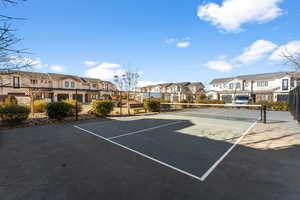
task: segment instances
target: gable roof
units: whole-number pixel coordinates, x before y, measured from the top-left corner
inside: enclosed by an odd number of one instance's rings
[[[199,86],[204,88],[204,85],[200,82],[175,82],[173,83],[165,83],[153,85],[150,85],[142,87],[140,88],[146,88],[161,87],[169,87],[173,85],[176,86],[182,86],[182,87],[190,85],[199,85]]]
[[[17,70],[2,70],[1,69],[0,74],[4,75],[6,74],[10,75],[11,74],[15,74],[24,75],[30,78],[37,79],[48,79],[61,80],[69,78],[73,79],[77,81],[83,82],[87,82],[91,81],[92,82],[103,82],[102,80],[94,78],[80,77],[75,75],[71,75],[55,73],[47,73],[33,72]]]
[[[280,78],[285,76],[289,73],[285,72],[274,72],[272,73],[266,73],[258,74],[242,75],[234,77],[222,78],[217,79],[213,79],[210,83],[211,84],[216,84],[221,83],[228,82],[234,79],[249,80],[268,80],[276,78]]]

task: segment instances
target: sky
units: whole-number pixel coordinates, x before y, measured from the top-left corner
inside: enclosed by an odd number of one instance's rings
[[[18,47],[29,49],[32,54],[26,56],[36,64],[33,71],[62,73],[111,80],[114,75],[123,73],[128,70],[140,73],[140,85],[168,82],[201,81],[207,86],[212,79],[239,75],[293,70],[291,66],[286,66],[281,55],[287,50],[289,54],[300,55],[300,30],[299,26],[300,10],[300,1],[296,0],[152,0],[66,0],[62,1],[58,0],[29,0],[21,5],[1,7],[1,14],[17,17],[26,18],[26,20],[18,20],[11,25],[16,31],[17,36],[23,39]]]

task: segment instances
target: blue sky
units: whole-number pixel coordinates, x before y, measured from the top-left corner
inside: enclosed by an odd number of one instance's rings
[[[295,0],[210,0],[206,1],[196,0],[108,0],[93,0],[89,1],[79,0],[49,1],[30,0],[20,5],[1,8],[3,14],[26,18],[27,20],[15,22],[14,28],[18,29],[17,33],[23,40],[20,47],[29,48],[34,54],[29,57],[39,64],[36,71],[49,72],[55,72],[102,78],[108,80],[115,74],[128,69],[141,72],[141,84],[160,82],[201,81],[207,84],[214,78],[232,76],[243,74],[279,71],[288,71],[292,69],[284,65],[278,54],[285,49],[296,55],[300,55],[300,30],[299,26],[300,10],[300,2]]]

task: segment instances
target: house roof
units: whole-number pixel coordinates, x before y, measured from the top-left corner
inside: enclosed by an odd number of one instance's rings
[[[0,74],[21,74],[27,76],[31,78],[43,79],[47,79],[62,80],[67,78],[71,78],[77,81],[86,82],[103,82],[102,80],[94,78],[80,77],[75,75],[71,75],[55,73],[44,73],[34,72],[15,70],[2,70],[1,69]],[[108,83],[110,83],[109,81]]]
[[[142,87],[143,88],[151,88],[160,86],[161,87],[168,87],[173,85],[180,86],[195,85],[199,85],[204,88],[204,85],[200,82],[175,82],[173,83],[165,83],[153,85],[150,85]]]
[[[285,76],[289,73],[285,72],[274,72],[272,73],[266,73],[258,74],[242,75],[234,77],[230,77],[226,78],[215,79],[210,82],[210,84],[216,84],[221,83],[228,82],[234,79],[249,80],[268,80],[276,78],[280,78]]]
[[[87,81],[94,82],[104,82],[102,80],[94,78],[93,78],[79,77],[85,82],[89,82]]]
[[[234,79],[233,77],[231,78],[224,78],[214,79],[209,83],[212,84],[216,84],[221,83],[228,82]]]

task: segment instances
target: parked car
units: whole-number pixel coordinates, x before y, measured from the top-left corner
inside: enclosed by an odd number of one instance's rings
[[[250,97],[248,96],[236,96],[234,99],[233,103],[238,104],[246,104],[250,103]]]

